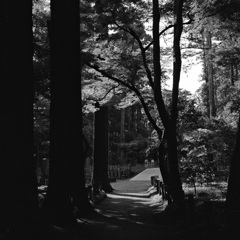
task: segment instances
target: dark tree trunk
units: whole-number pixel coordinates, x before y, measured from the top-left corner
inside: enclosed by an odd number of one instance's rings
[[[235,81],[238,81],[238,64],[235,64]]]
[[[50,40],[51,66],[51,99],[50,122],[50,161],[49,184],[47,196],[45,205],[46,215],[50,222],[63,226],[76,222],[73,214],[73,210],[79,211],[91,208],[87,196],[87,192],[85,188],[84,165],[85,158],[83,149],[82,126],[81,95],[81,81],[80,58],[79,13],[79,1],[57,0],[51,0],[51,7]]]
[[[109,182],[108,175],[108,157],[109,153],[108,140],[108,107],[104,106],[102,108],[101,106],[99,111],[95,112],[95,124],[94,145],[94,172],[93,179],[95,191],[98,191],[99,189],[100,188],[106,192],[111,192],[113,189],[110,184]]]
[[[211,33],[212,32],[208,31],[206,33],[206,46],[205,46],[207,50],[206,53],[206,64],[207,68],[206,70],[207,72],[208,96],[209,104],[208,102],[209,108],[209,118],[213,118],[216,116],[215,97],[214,85],[213,70],[212,50],[212,38]]]
[[[231,63],[230,68],[230,75],[231,85],[234,86],[235,79],[234,72],[234,67],[233,63]]]
[[[33,69],[32,57],[33,55],[32,36],[32,1],[28,0],[21,1],[15,0],[11,1],[3,0],[0,3],[0,75],[1,79],[0,84],[0,150],[0,167],[1,171],[0,178],[1,186],[0,209],[0,215],[1,223],[0,234],[4,239],[10,237],[4,236],[4,232],[9,228],[11,234],[15,235],[14,239],[37,239],[37,222],[38,214],[37,187],[35,163],[33,156]]]
[[[203,54],[204,66],[203,64],[204,70],[204,78],[206,85],[206,103],[207,115],[210,119],[210,113],[209,98],[209,90],[208,85],[209,87],[208,72],[207,56],[207,50],[205,49],[203,49]]]
[[[159,33],[159,22],[160,18],[159,7],[159,1],[157,0],[153,0],[153,54],[154,76],[154,96],[157,107],[159,113],[165,129],[169,122],[169,115],[167,111],[162,97],[161,82],[161,75],[160,54]],[[162,174],[163,180],[165,184],[168,184],[168,177],[169,177],[164,155],[163,152],[164,148],[163,147],[163,140],[160,145],[158,150],[159,152],[159,162],[160,170]],[[158,128],[158,133],[159,139],[161,139],[163,134],[161,130],[156,125],[155,127],[156,131]]]
[[[172,95],[171,116],[170,123],[166,129],[167,149],[168,153],[169,169],[169,191],[172,196],[174,202],[178,205],[182,205],[184,198],[184,192],[183,192],[181,180],[179,172],[178,161],[178,153],[177,149],[178,145],[177,140],[177,129],[178,107],[177,109],[178,103],[179,87],[181,68],[181,56],[180,41],[183,27],[182,14],[183,4],[183,0],[174,0],[174,29],[173,52],[173,86]]]
[[[239,206],[240,198],[240,186],[239,181],[240,161],[240,119],[239,117],[238,130],[235,145],[233,155],[232,154],[230,173],[228,184],[228,189],[227,194],[226,205],[225,210],[227,218],[226,221],[228,226],[234,228],[235,230],[239,229],[240,225],[240,204]]]
[[[174,203],[179,206],[182,206],[184,199],[184,192],[183,192],[181,180],[178,165],[178,156],[177,145],[178,147],[176,136],[176,130],[172,129],[167,130],[171,132],[166,133],[167,144],[168,168],[168,190],[171,197]]]
[[[121,144],[125,143],[125,122],[126,110],[127,109],[123,108],[121,110],[121,115],[120,130],[120,142]],[[120,163],[123,164],[124,164],[125,160],[125,153],[124,149],[121,148],[120,151]]]
[[[177,108],[178,98],[179,84],[181,68],[181,62],[180,41],[182,30],[182,9],[183,1],[174,1],[174,16],[175,20],[174,35],[174,55],[173,78],[172,105],[170,117],[167,111],[162,97],[161,88],[161,73],[160,56],[159,33],[159,21],[160,17],[159,10],[159,4],[158,0],[153,0],[153,45],[154,85],[154,95],[156,103],[165,131],[167,144],[168,162],[167,167],[163,171],[167,171],[167,180],[169,189],[169,193],[171,196],[173,201],[178,205],[182,205],[184,198],[180,176],[178,168],[177,141],[176,127],[177,115]],[[161,135],[160,129],[158,133],[160,137]]]
[[[160,171],[163,179],[163,181],[166,185],[170,184],[168,182],[169,175],[168,177],[168,171],[166,153],[165,141],[165,136],[161,136],[161,137],[159,136],[160,139],[162,137],[161,143],[160,144],[158,148],[158,152],[159,164]]]

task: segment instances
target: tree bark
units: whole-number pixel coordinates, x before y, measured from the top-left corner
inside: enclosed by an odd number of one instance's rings
[[[178,145],[177,140],[177,128],[178,108],[177,110],[178,103],[179,87],[181,68],[181,54],[180,43],[183,26],[182,14],[183,4],[183,0],[174,0],[174,29],[173,52],[173,83],[172,96],[171,113],[171,117],[170,122],[166,130],[166,136],[168,148],[167,149],[168,153],[169,169],[169,190],[174,202],[178,205],[182,205],[184,198],[184,192],[183,192],[181,180],[179,172],[178,163],[178,153],[177,149]]]
[[[216,115],[215,98],[214,83],[213,72],[213,68],[212,51],[212,39],[211,32],[207,31],[206,42],[207,40],[207,46],[206,46],[208,50],[207,51],[207,68],[208,86],[208,91],[209,97],[208,95],[209,105],[209,118],[211,119],[215,117]]]
[[[100,188],[106,192],[112,192],[113,188],[111,186],[109,182],[108,175],[108,159],[109,155],[108,136],[108,107],[104,106],[99,108],[101,109],[95,113],[95,120],[94,153],[94,170],[93,177],[94,187],[98,192],[99,188]]]
[[[183,1],[174,1],[174,18],[175,22],[174,31],[174,52],[173,75],[173,81],[172,100],[171,115],[169,116],[164,103],[161,91],[161,74],[160,55],[159,32],[159,23],[160,17],[158,0],[153,0],[153,48],[154,82],[154,94],[155,100],[163,125],[165,129],[167,145],[168,160],[167,169],[163,170],[168,172],[167,177],[168,177],[169,191],[173,201],[178,205],[182,205],[184,198],[180,176],[178,168],[177,140],[176,126],[177,116],[177,108],[178,98],[179,84],[181,68],[181,60],[180,41],[182,30],[182,11]],[[160,137],[162,134],[159,128],[158,133]]]
[[[163,180],[163,181],[166,185],[170,185],[169,184],[168,178],[169,180],[168,172],[168,168],[166,156],[165,141],[166,143],[165,137],[165,133],[163,133],[163,136],[159,136],[159,139],[161,139],[161,141],[159,145],[158,150],[159,166],[160,170]]]
[[[232,62],[230,65],[230,77],[231,85],[234,86],[235,79],[234,72],[234,66]]]
[[[210,119],[210,114],[209,97],[209,86],[208,88],[209,84],[208,69],[207,52],[206,48],[205,50],[205,45],[202,47],[204,48],[203,51],[203,60],[204,74],[204,78],[206,85],[206,103],[207,115]],[[206,36],[203,36],[203,41],[205,41],[204,37]]]
[[[236,62],[235,67],[235,81],[238,81],[238,64]]]
[[[238,129],[234,150],[231,161],[230,173],[228,182],[228,186],[226,202],[225,208],[226,218],[226,222],[228,226],[234,228],[235,230],[239,229],[240,225],[240,207],[239,203],[240,199],[240,186],[239,181],[240,161],[240,118],[239,116]]]
[[[125,143],[125,120],[126,110],[127,109],[123,108],[121,110],[121,117],[120,132],[120,142],[121,144]],[[125,152],[121,147],[120,152],[120,163],[123,164],[124,164],[125,158]]]
[[[78,214],[91,208],[89,203],[85,186],[84,167],[84,163],[85,159],[83,147],[81,99],[81,74],[80,63],[79,8],[79,1],[57,0],[52,0],[51,5],[50,40],[51,68],[51,98],[50,121],[50,159],[49,184],[45,207],[46,216],[50,222],[63,226],[76,222],[73,213],[74,209]]]
[[[11,1],[3,0],[0,3],[0,66],[0,131],[0,167],[1,171],[0,178],[1,186],[0,209],[0,217],[1,223],[0,234],[4,239],[9,237],[6,233],[8,228],[14,239],[37,239],[37,224],[38,214],[37,187],[35,163],[33,156],[33,66],[32,9],[32,1],[28,0],[21,1],[15,0]]]

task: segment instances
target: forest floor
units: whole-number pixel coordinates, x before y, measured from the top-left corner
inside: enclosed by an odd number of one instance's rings
[[[81,216],[78,220],[78,228],[75,233],[58,239],[89,240],[158,240],[216,240],[236,240],[240,239],[240,235],[236,236],[232,230],[225,230],[223,217],[224,201],[196,201],[194,212],[187,211],[184,213],[176,212],[172,205],[167,206],[167,202],[162,200],[161,196],[156,193],[156,189],[151,186],[150,180],[135,181],[125,180],[120,180],[111,184],[114,189],[112,193],[108,194],[100,201],[94,204],[95,212],[89,215]]]

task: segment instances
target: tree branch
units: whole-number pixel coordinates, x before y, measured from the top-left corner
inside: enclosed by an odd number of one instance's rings
[[[90,64],[90,63],[85,62],[85,64],[89,67],[94,69],[98,72],[100,73],[104,76],[126,87],[130,90],[136,94],[141,103],[145,113],[149,121],[152,125],[155,130],[160,134],[161,134],[161,129],[159,128],[154,120],[151,115],[148,109],[148,107],[143,98],[139,90],[134,86],[127,83],[120,79],[113,76],[112,76],[105,71],[100,69],[98,66]]]
[[[175,25],[176,24],[172,24],[166,27],[166,28],[159,32],[159,37],[169,29],[174,27]],[[187,25],[192,23],[194,20],[193,19],[189,17],[190,18],[189,21],[188,21],[184,23],[183,24],[183,25]],[[152,41],[145,47],[144,48],[145,51],[148,50],[151,45],[153,45],[153,41]]]
[[[146,52],[140,39],[136,33],[132,28],[125,28],[119,25],[116,20],[113,13],[112,14],[113,20],[117,27],[122,30],[128,33],[138,42],[139,48],[140,48],[142,57],[143,65],[145,69],[150,85],[152,88],[153,90],[154,86],[153,81],[150,69],[149,69],[146,58]]]
[[[139,47],[141,51],[142,58],[144,67],[147,75],[147,78],[149,79],[150,87],[151,85],[152,89],[154,89],[154,85],[151,72],[148,66],[146,58],[146,52],[144,48],[140,39],[133,29],[129,28],[129,31],[130,33],[138,43]]]
[[[93,98],[89,97],[86,99],[88,100],[92,100],[98,102],[104,100],[111,91],[118,87],[119,87],[120,84],[116,85],[118,86],[114,86],[109,89],[108,90],[104,95],[103,97],[96,99],[98,98],[94,98],[92,97]]]

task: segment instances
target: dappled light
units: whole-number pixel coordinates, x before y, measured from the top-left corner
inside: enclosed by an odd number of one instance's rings
[[[240,59],[240,1],[234,0],[133,0],[77,0],[73,1],[61,0],[1,0],[0,7],[0,175],[1,186],[0,207],[0,240],[7,240],[210,240],[240,240],[240,183],[239,179],[240,165],[240,77],[239,73]]]
[[[150,184],[150,175],[148,181],[140,181],[120,180],[113,184],[115,190],[111,193],[108,193],[106,198],[95,206],[97,214],[95,216],[91,217],[82,218],[82,221],[92,224],[93,229],[101,228],[99,234],[104,238],[108,239],[108,235],[111,236],[111,231],[114,231],[114,238],[119,239],[139,239],[145,240],[150,236],[154,236],[156,225],[152,220],[152,216],[157,213],[163,211],[166,206],[166,202],[163,201],[161,196],[156,193],[156,189]],[[104,228],[105,230],[105,236],[104,233]],[[104,235],[102,236],[100,232]]]

